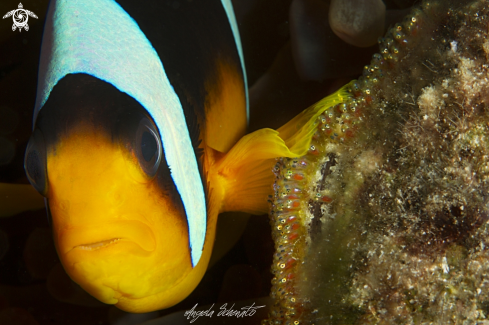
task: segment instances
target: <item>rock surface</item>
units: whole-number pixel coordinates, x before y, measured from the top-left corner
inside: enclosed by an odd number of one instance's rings
[[[312,142],[309,154],[298,159],[281,159],[276,166],[275,194],[272,200],[271,218],[276,248],[272,270],[274,274],[272,293],[275,303],[267,324],[485,324],[489,309],[489,208],[488,204],[489,168],[489,68],[488,1],[425,1],[400,24],[395,25],[380,42],[380,51],[365,68],[363,76],[349,85],[352,98],[343,104],[327,109],[318,121],[318,130]]]

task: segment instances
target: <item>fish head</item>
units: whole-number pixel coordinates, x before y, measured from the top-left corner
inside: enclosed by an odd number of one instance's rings
[[[167,165],[159,131],[151,117],[137,102],[109,85],[88,76],[84,91],[80,92],[80,87],[72,87],[71,82],[80,83],[80,76],[71,76],[61,81],[41,112],[26,152],[25,168],[32,185],[47,198],[52,223],[55,246],[61,261],[68,275],[86,291],[104,303],[113,304],[127,311],[139,312],[170,307],[186,297],[197,285],[206,269],[208,260],[208,252],[197,265],[192,265],[187,220],[180,196],[172,180],[170,169]],[[108,96],[111,91],[115,96]]]

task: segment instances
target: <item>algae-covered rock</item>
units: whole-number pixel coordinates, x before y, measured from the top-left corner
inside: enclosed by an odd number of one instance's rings
[[[485,324],[489,315],[489,210],[488,202],[489,177],[489,1],[425,1],[380,41],[380,54],[375,55],[359,80],[350,84],[352,98],[340,105],[327,109],[322,116],[308,155],[295,159],[281,159],[276,166],[275,194],[272,200],[271,219],[277,251],[272,268],[274,275],[272,296],[276,300],[266,324]]]

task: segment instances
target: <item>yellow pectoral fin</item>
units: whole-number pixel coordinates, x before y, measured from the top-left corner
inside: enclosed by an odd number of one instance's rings
[[[326,109],[341,103],[351,96],[348,90],[351,84],[347,84],[334,93],[324,98],[308,108],[278,129],[279,135],[285,142],[285,143],[290,150],[299,154],[299,156],[305,155],[309,149],[312,137],[317,128],[318,118]]]
[[[275,163],[275,158],[280,157],[298,157],[302,153],[290,151],[283,139],[279,136],[279,132],[271,129],[261,129],[245,136],[230,150],[218,164],[218,173],[222,180],[225,191],[225,199],[223,205],[222,211],[241,211],[253,214],[264,214],[268,212],[268,206],[267,202],[268,196],[272,194],[272,185],[274,176],[272,169]]]
[[[0,217],[8,217],[29,210],[36,210],[44,208],[44,198],[29,184],[12,184],[0,183]]]
[[[305,155],[309,149],[312,137],[317,128],[318,118],[326,109],[344,101],[351,96],[346,85],[336,92],[307,109],[276,131],[271,129],[261,129],[245,136],[218,162],[217,170],[224,189],[225,197],[221,211],[241,211],[256,214],[264,214],[268,212],[268,196],[272,194],[272,185],[274,177],[272,169],[278,157],[286,157],[293,158]]]

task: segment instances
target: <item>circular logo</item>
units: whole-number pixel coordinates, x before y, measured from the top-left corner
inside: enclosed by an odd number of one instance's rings
[[[13,21],[15,25],[19,28],[23,28],[27,23],[28,20],[28,16],[25,10],[23,9],[17,9],[13,15]]]

